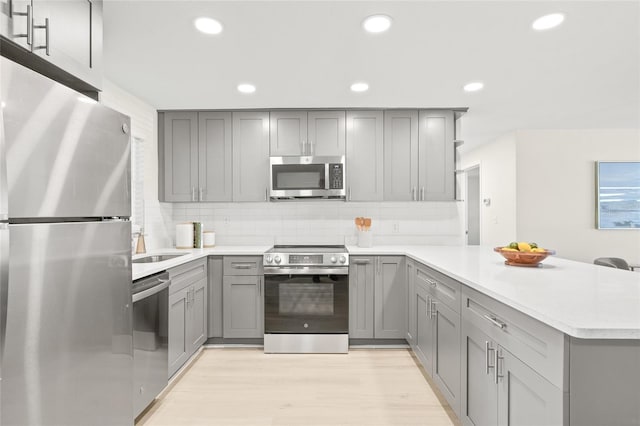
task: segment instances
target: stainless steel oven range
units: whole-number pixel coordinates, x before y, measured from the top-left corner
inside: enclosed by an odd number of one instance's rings
[[[348,277],[349,256],[345,246],[275,246],[264,254],[263,260],[265,280],[264,311],[264,353],[348,353],[349,294]]]

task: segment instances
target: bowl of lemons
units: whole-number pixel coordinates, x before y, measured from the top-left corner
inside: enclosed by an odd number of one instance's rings
[[[556,254],[554,250],[545,249],[532,242],[512,242],[508,245],[503,247],[495,247],[494,251],[499,253],[506,259],[504,264],[514,266],[537,267],[547,256]]]

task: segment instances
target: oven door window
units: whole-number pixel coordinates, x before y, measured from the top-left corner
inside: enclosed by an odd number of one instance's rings
[[[302,165],[296,164],[294,165],[272,165],[272,175],[273,179],[272,186],[272,190],[304,190],[325,189],[325,164],[304,164]]]
[[[265,277],[265,332],[270,333],[348,333],[348,275],[337,276],[331,275],[277,275]]]

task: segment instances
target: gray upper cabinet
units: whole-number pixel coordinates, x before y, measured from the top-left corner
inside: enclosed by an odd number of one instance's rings
[[[345,156],[345,143],[346,139],[345,128],[345,111],[308,111],[308,139],[309,155],[322,156]]]
[[[198,112],[198,183],[198,201],[231,201],[233,193],[232,176],[232,127],[231,112]]]
[[[419,160],[418,199],[422,201],[437,201],[446,200],[450,201],[455,199],[455,131],[454,112],[450,110],[425,110],[419,112],[419,139],[418,156]]]
[[[81,80],[96,89],[100,89],[102,82],[102,0],[1,0],[1,34],[12,42]]]
[[[270,116],[270,156],[343,156],[345,152],[345,111],[307,111],[293,110],[291,111],[271,111]]]
[[[348,111],[346,121],[347,129],[346,138],[347,201],[378,201],[383,200],[383,111]]]
[[[307,111],[272,111],[270,114],[270,156],[277,156],[310,155],[306,153],[308,149],[307,142]]]
[[[0,34],[9,40],[21,47],[30,51],[32,46],[31,19],[33,10],[31,0],[0,0]]]
[[[159,114],[159,149],[160,153],[159,160],[160,171],[159,176],[159,201],[180,202],[196,201],[198,193],[198,118],[197,112],[167,112]]]
[[[233,201],[268,201],[269,186],[269,112],[233,112]]]
[[[192,112],[172,111],[159,114],[159,196],[161,201],[178,202],[211,201],[232,201],[232,156],[231,113],[225,112]]]
[[[418,110],[397,111],[391,110],[384,113],[384,201],[417,201],[418,186]]]

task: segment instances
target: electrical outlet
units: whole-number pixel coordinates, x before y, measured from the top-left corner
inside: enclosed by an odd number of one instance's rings
[[[229,226],[230,224],[230,218],[228,217],[224,217],[224,224],[225,226]]]
[[[393,222],[393,233],[399,233],[400,231],[400,229],[399,222]]]

